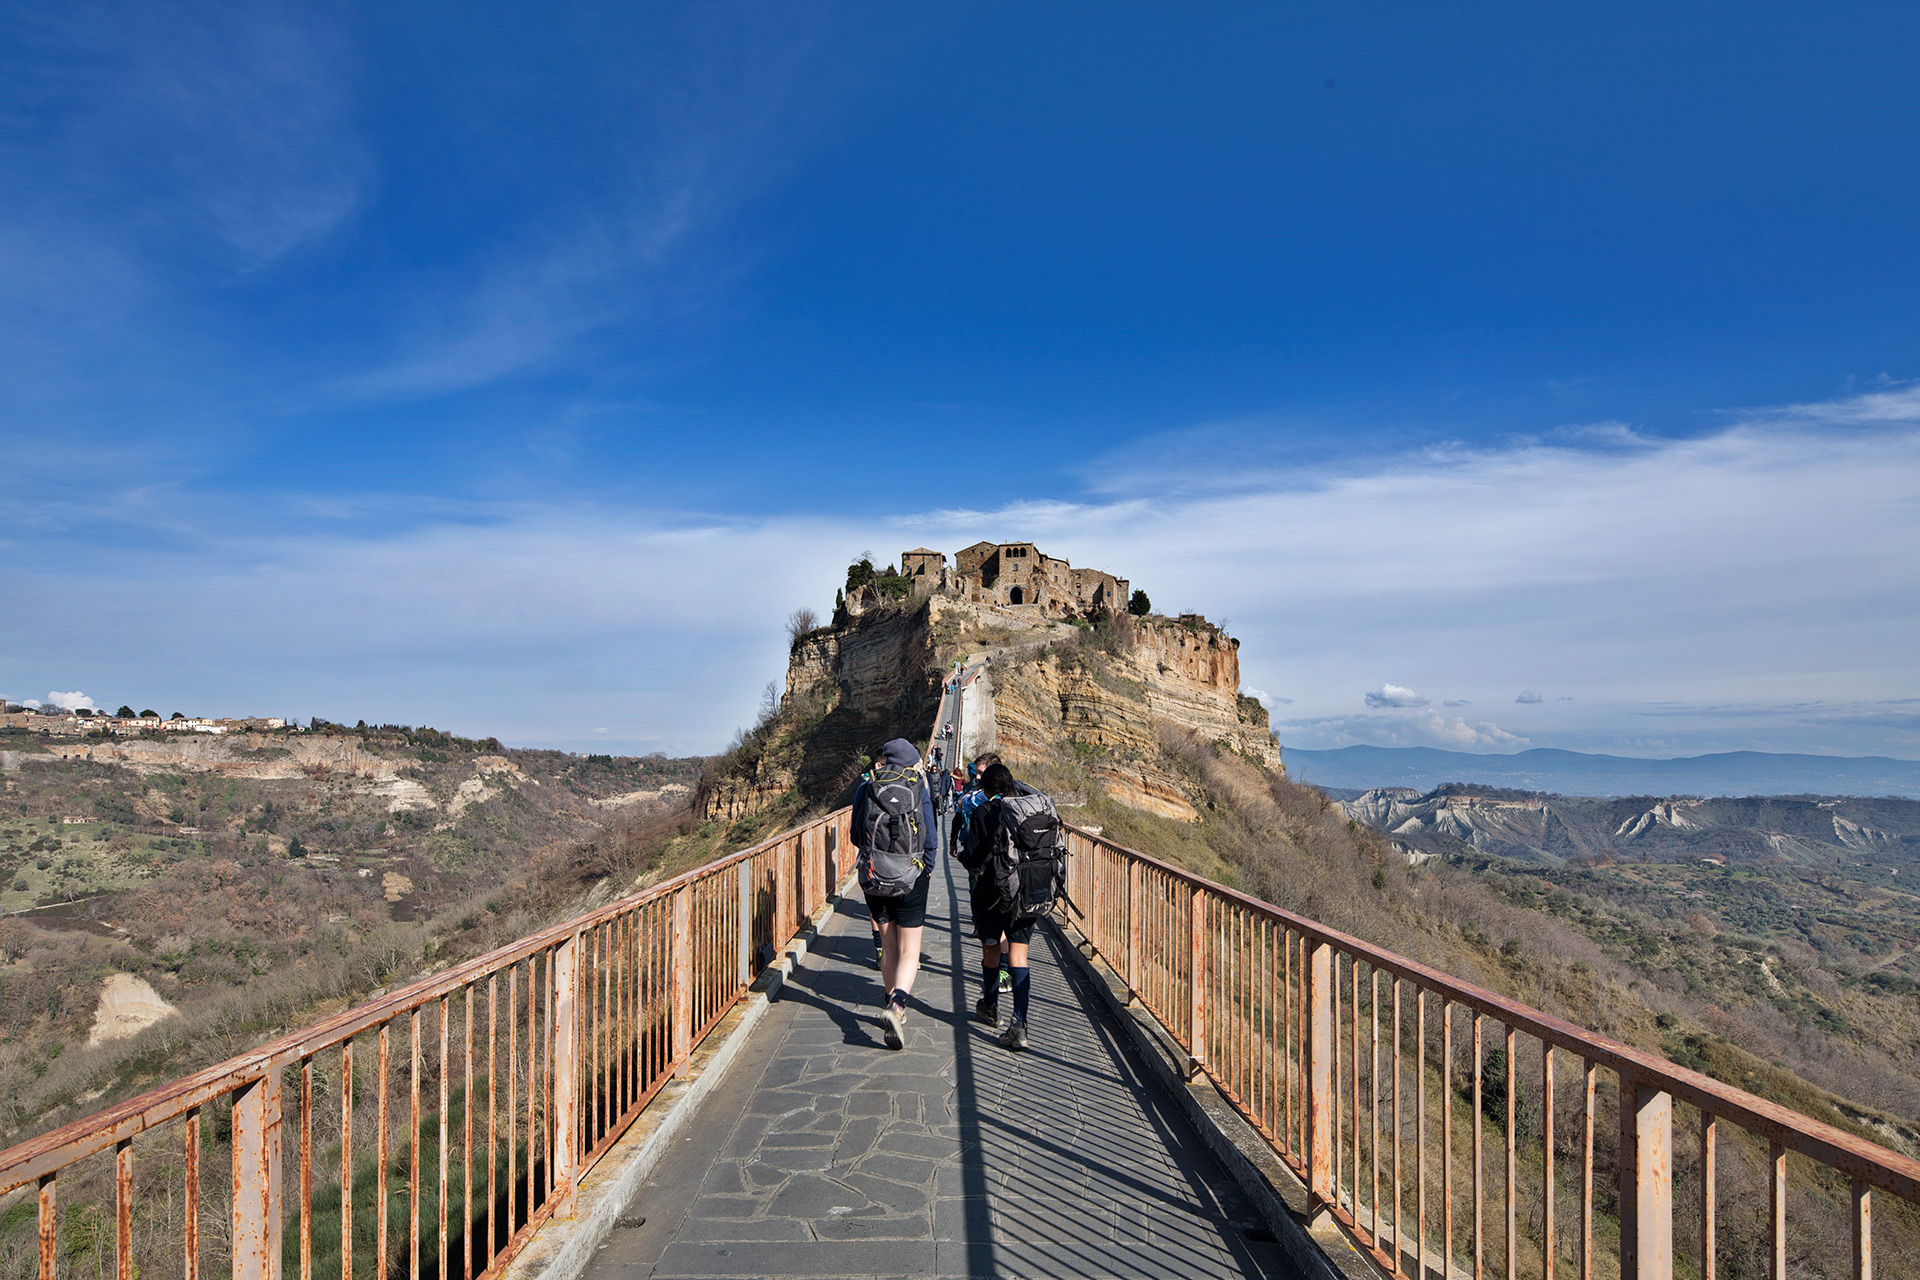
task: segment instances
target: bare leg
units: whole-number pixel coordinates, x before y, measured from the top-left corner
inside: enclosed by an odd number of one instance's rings
[[[886,949],[882,972],[889,991],[910,992],[918,972],[922,946],[923,927],[904,928],[890,923],[886,928]]]
[[[998,964],[1004,947],[1007,953],[1009,967],[1027,965],[1029,947],[1028,943],[1006,943],[1004,933],[1001,940],[990,943],[983,944],[983,966],[992,967]]]
[[[900,928],[892,922],[884,922],[877,928],[882,942],[882,951],[880,965],[884,995],[890,995],[895,988],[895,976],[899,966],[900,950]]]

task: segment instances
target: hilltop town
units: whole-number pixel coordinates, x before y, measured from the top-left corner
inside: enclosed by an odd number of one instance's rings
[[[1128,610],[1144,615],[1150,608],[1144,593],[1129,595],[1130,581],[1098,569],[1074,569],[1068,560],[1043,553],[1031,542],[996,543],[981,541],[958,551],[950,568],[944,553],[923,547],[901,552],[897,569],[874,570],[869,559],[854,564],[835,614],[858,615],[871,605],[892,599],[921,598],[935,595],[981,607],[1013,611],[1026,618],[1087,621]]]
[[[276,717],[208,718],[187,716],[177,711],[165,719],[151,709],[135,713],[124,707],[121,713],[109,714],[90,708],[33,707],[0,701],[0,729],[19,729],[50,736],[134,736],[184,732],[217,735],[232,733],[280,731],[302,732],[300,724]]]

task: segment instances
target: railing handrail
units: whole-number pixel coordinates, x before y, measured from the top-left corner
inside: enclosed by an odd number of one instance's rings
[[[1794,1151],[1920,1205],[1920,1161],[1605,1035],[1584,1028],[1355,937],[1067,823],[1072,833],[1194,888],[1268,918],[1307,937],[1357,956],[1383,971],[1399,975],[1545,1041],[1676,1096],[1705,1111],[1734,1121]]]
[[[623,913],[668,896],[688,884],[718,874],[800,834],[833,823],[846,809],[840,809],[776,834],[763,841],[442,970],[414,980],[379,997],[283,1035],[249,1051],[70,1122],[0,1152],[0,1195],[5,1195],[61,1167],[182,1116],[186,1112],[423,1005],[476,979],[515,963]]]

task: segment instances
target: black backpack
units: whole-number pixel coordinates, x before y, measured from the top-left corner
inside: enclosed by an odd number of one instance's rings
[[[1049,913],[1066,892],[1067,850],[1063,830],[1053,801],[1045,794],[1022,785],[1020,792],[997,800],[991,839],[991,852],[981,876],[995,892],[996,904],[1019,924]]]
[[[864,831],[856,834],[861,841],[856,870],[863,893],[874,898],[901,897],[911,890],[926,868],[920,782],[916,771],[876,768],[867,776],[868,792]]]

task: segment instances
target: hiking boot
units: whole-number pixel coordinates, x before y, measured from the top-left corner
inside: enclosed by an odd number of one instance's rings
[[[904,1048],[904,1033],[905,1011],[904,1006],[890,1003],[882,1014],[883,1034],[886,1047],[892,1050],[898,1050]]]
[[[998,1038],[998,1044],[1011,1050],[1025,1050],[1028,1045],[1027,1031],[1023,1020],[1016,1017],[1010,1020],[1007,1026]]]
[[[1012,988],[1012,976],[1009,968],[1001,967],[998,972],[998,980],[997,991],[1002,992],[1010,992]]]
[[[996,998],[992,996],[984,996],[974,1004],[974,1016],[975,1020],[994,1027],[998,1027],[998,1003]]]

